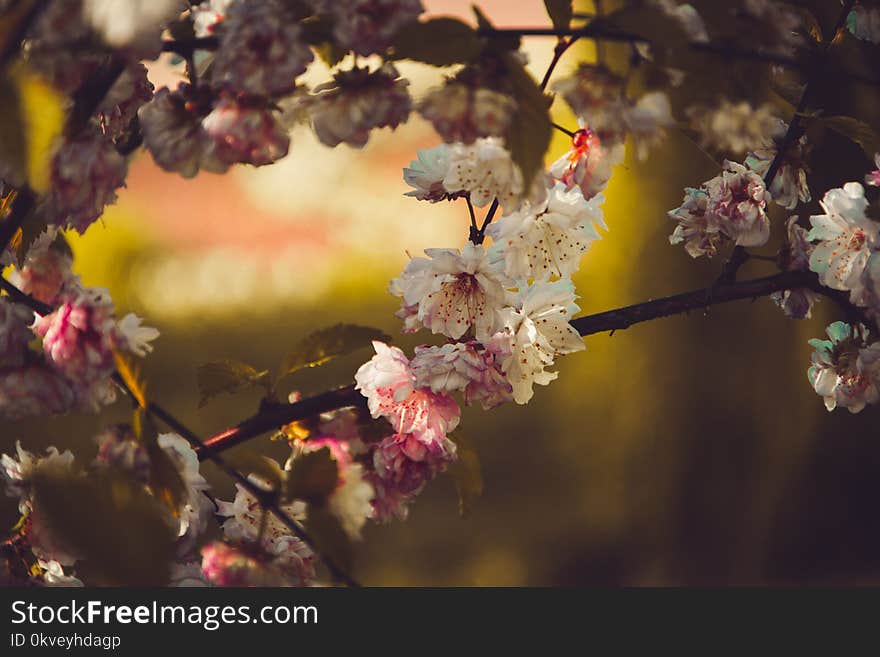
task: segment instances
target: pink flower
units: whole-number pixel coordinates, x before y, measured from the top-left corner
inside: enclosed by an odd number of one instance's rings
[[[57,305],[59,295],[65,290],[79,289],[78,278],[71,272],[72,260],[68,253],[47,244],[36,243],[30,249],[22,267],[13,271],[9,280],[24,292],[49,305]],[[48,232],[41,236],[40,241],[54,239],[54,232]]]
[[[244,104],[224,97],[202,121],[202,126],[206,139],[212,145],[214,158],[227,164],[247,163],[259,166],[269,164],[287,155],[290,140],[288,135],[271,110],[264,107],[250,107]]]
[[[760,246],[766,243],[769,238],[770,227],[766,209],[770,196],[760,176],[735,162],[725,161],[722,173],[702,185],[708,195],[706,210],[711,222],[715,222],[723,232],[739,246]]]
[[[233,546],[217,541],[202,548],[202,571],[206,579],[216,586],[233,587],[266,587],[290,585],[284,573],[273,564],[270,556],[253,549]]]
[[[77,137],[66,139],[57,150],[52,161],[52,186],[46,209],[50,214],[50,223],[73,228],[82,234],[102,214],[105,206],[116,201],[116,190],[124,185],[127,169],[127,162],[117,151],[113,144],[98,129],[82,131]]]
[[[603,146],[598,136],[587,127],[584,127],[573,135],[571,149],[550,166],[550,172],[552,177],[565,185],[567,191],[575,187],[580,188],[585,199],[590,199],[605,189],[611,176],[613,167],[621,163],[624,157],[624,147],[622,143],[614,144],[609,148]]]
[[[418,386],[432,389],[434,393],[463,391],[466,405],[479,400],[484,409],[489,409],[512,399],[512,388],[500,368],[500,364],[509,354],[510,340],[505,334],[498,334],[500,339],[492,338],[485,346],[475,341],[464,343],[448,343],[441,346],[417,346],[411,366]]]
[[[43,338],[43,348],[52,366],[58,371],[74,381],[86,383],[108,378],[114,369],[113,349],[119,345],[112,303],[107,295],[99,291],[85,290],[75,295],[71,295],[52,313],[38,318],[34,324],[34,331]]]

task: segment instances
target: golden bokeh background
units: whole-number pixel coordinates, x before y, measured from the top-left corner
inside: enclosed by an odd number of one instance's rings
[[[461,428],[476,444],[482,461],[486,492],[468,516],[460,519],[451,478],[441,475],[415,502],[408,522],[368,527],[358,550],[357,575],[367,585],[543,585],[876,584],[880,578],[880,522],[874,509],[880,492],[880,444],[873,428],[878,411],[827,413],[806,380],[810,337],[820,336],[835,309],[824,301],[811,321],[789,321],[765,298],[639,325],[623,332],[587,337],[587,351],[560,360],[558,381],[538,391],[529,406],[465,410]],[[196,367],[207,361],[232,357],[265,369],[276,366],[292,343],[313,330],[343,321],[379,326],[407,350],[433,335],[401,336],[386,283],[426,247],[458,247],[467,239],[468,212],[462,203],[425,204],[406,197],[401,171],[418,150],[438,142],[429,125],[415,115],[404,128],[374,133],[366,149],[325,148],[302,126],[293,131],[289,157],[270,168],[235,168],[225,176],[201,174],[191,181],[160,170],[144,152],[133,160],[127,187],[99,224],[71,242],[84,283],[109,288],[121,312],[135,311],[163,333],[143,366],[153,397],[205,437],[255,412],[257,393],[219,399],[197,411]],[[645,163],[629,156],[611,180],[604,209],[609,231],[589,251],[575,280],[584,314],[709,285],[721,262],[696,262],[667,241],[672,227],[664,212],[679,205],[683,188],[715,176],[713,164],[675,130]],[[121,401],[100,416],[82,415],[0,424],[0,451],[9,451],[17,438],[32,451],[52,444],[73,449],[84,463],[96,452],[92,438],[105,424],[127,418],[127,405]],[[351,382],[354,369],[370,355],[362,351],[291,380],[304,395]],[[498,26],[546,25],[542,3],[495,0],[480,3]],[[526,39],[531,69],[539,76],[552,54],[553,38]],[[441,79],[438,70],[414,65],[400,67],[417,95]],[[469,2],[425,1],[428,11],[470,18]],[[566,56],[558,76],[595,52],[585,43]],[[231,497],[232,484],[206,465],[219,497]],[[180,73],[164,64],[152,68],[155,83],[173,82]],[[10,527],[17,521],[13,500],[2,500],[0,522]],[[747,263],[742,276],[771,274],[771,262]],[[284,450],[264,437],[251,444],[281,457]],[[575,125],[560,102],[553,107],[557,122]],[[556,138],[552,158],[566,150],[566,138]]]

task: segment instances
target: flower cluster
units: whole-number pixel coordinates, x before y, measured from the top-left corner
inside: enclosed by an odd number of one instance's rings
[[[687,252],[693,257],[704,255],[711,257],[715,255],[720,244],[726,240],[741,246],[761,246],[769,240],[770,226],[766,210],[770,197],[762,178],[737,162],[725,161],[722,174],[705,182],[700,189],[686,188],[682,205],[668,213],[669,217],[678,223],[670,239],[671,244],[684,244]]]
[[[0,301],[0,346],[4,347],[0,367],[0,414],[12,418],[41,414],[62,413],[75,408],[94,411],[116,399],[111,377],[115,369],[114,354],[118,352],[143,356],[153,349],[150,343],[159,335],[157,330],[141,326],[141,319],[131,313],[120,320],[115,319],[114,306],[106,290],[84,287],[70,269],[71,259],[54,241],[33,246],[21,268],[14,269],[10,278],[21,290],[52,308],[51,312],[36,315],[5,298]],[[32,351],[29,343],[37,337],[41,339],[41,352]]]

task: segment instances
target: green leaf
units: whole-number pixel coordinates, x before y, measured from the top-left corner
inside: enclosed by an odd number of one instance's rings
[[[523,189],[525,193],[531,188],[531,184],[539,170],[543,168],[544,157],[552,139],[552,125],[549,113],[549,101],[536,82],[517,59],[510,53],[504,53],[503,58],[508,70],[509,76],[517,106],[505,136],[505,143],[514,161],[520,168],[523,180]]]
[[[573,0],[544,0],[545,7],[552,21],[554,28],[558,30],[566,30],[570,25],[573,14]]]
[[[331,455],[329,448],[325,447],[317,450],[300,454],[293,461],[292,468],[287,474],[286,500],[299,499],[304,500],[314,505],[321,505],[336,488],[338,481],[338,465]]]
[[[378,329],[351,324],[338,324],[331,327],[317,331],[300,340],[294,348],[284,359],[279,374],[279,379],[301,369],[319,366],[336,357],[370,345],[373,340],[390,341],[390,337]]]
[[[339,523],[338,519],[325,508],[309,506],[307,519],[304,523],[306,530],[313,541],[317,552],[328,557],[339,568],[348,573],[352,568],[354,551],[350,539]]]
[[[285,474],[277,462],[270,458],[245,449],[240,449],[223,457],[226,463],[246,476],[252,474],[264,481],[275,491],[281,491],[284,485]]]
[[[471,509],[476,499],[483,495],[483,481],[480,461],[472,441],[460,432],[448,436],[457,446],[457,460],[450,466],[449,471],[453,479],[459,498],[459,512],[464,517]]]
[[[828,128],[848,138],[861,147],[868,157],[872,162],[875,154],[880,153],[880,135],[869,125],[855,118],[846,116],[832,116],[821,119],[822,123]]]
[[[171,563],[175,555],[175,529],[169,521],[168,514],[143,486],[127,475],[111,468],[101,468],[84,475],[64,469],[43,469],[37,471],[33,476],[34,513],[43,521],[62,544],[81,557],[93,574],[93,583],[100,585],[159,586],[168,582]]]
[[[482,44],[475,30],[461,21],[451,18],[437,18],[422,22],[414,22],[402,28],[394,39],[393,46],[396,58],[408,59],[436,66],[450,66],[454,64],[470,62],[480,53]]]
[[[225,360],[206,363],[200,366],[197,371],[197,382],[201,396],[199,407],[203,407],[208,400],[220,394],[227,393],[235,393],[258,385],[262,385],[269,389],[268,371],[259,371],[248,364],[233,360]]]

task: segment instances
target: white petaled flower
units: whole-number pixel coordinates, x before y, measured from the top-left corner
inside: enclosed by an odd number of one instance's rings
[[[216,31],[217,26],[225,19],[229,6],[237,0],[203,0],[202,2],[192,7],[190,11],[193,21],[194,32],[196,37],[204,37],[213,35]]]
[[[807,238],[817,243],[810,257],[810,269],[818,274],[822,284],[834,289],[850,291],[852,300],[857,304],[865,292],[862,277],[872,250],[880,246],[880,225],[866,216],[867,202],[862,185],[852,181],[839,188],[828,190],[820,203],[826,214],[810,216],[812,227]]]
[[[308,65],[313,59],[312,51],[303,38],[301,25],[289,15],[286,4],[277,0],[236,0],[228,9],[220,31],[220,46],[216,51],[211,69],[211,81],[213,85],[225,88],[235,93],[270,96],[282,95],[293,91],[296,85],[296,77],[305,72]]]
[[[332,19],[333,33],[336,40],[343,48],[352,50],[359,55],[366,56],[376,53],[381,53],[391,45],[393,38],[401,28],[417,19],[424,9],[420,0],[308,0],[320,14],[329,14]]]
[[[209,488],[209,484],[199,471],[199,459],[195,452],[187,441],[177,434],[166,433],[158,435],[158,444],[169,455],[176,466],[186,488],[186,497],[178,517],[179,525],[178,530],[179,550],[184,553],[191,548],[197,538],[205,531],[209,519],[213,512],[213,502],[204,494]]]
[[[419,200],[426,200],[433,203],[443,200],[451,200],[466,195],[464,190],[449,192],[445,187],[443,182],[448,172],[450,159],[449,148],[444,144],[435,147],[418,151],[416,160],[410,162],[410,166],[403,169],[403,175],[405,182],[414,189],[404,195],[414,197]]]
[[[669,240],[672,245],[683,244],[686,251],[693,259],[703,255],[711,258],[715,256],[723,238],[716,223],[712,222],[706,212],[709,198],[705,191],[686,187],[683,202],[681,206],[667,213],[670,218],[678,223]]]
[[[313,94],[302,101],[308,109],[314,131],[319,140],[327,146],[335,147],[343,142],[358,149],[365,146],[373,129],[387,127],[394,129],[408,118],[412,104],[408,89],[408,81],[400,77],[396,68],[391,64],[387,64],[372,73],[363,67],[338,72],[332,81],[314,88]]]
[[[509,356],[510,346],[509,335],[499,332],[483,344],[473,341],[466,343],[448,343],[441,346],[417,346],[411,365],[418,386],[430,388],[434,392],[449,392],[460,391],[464,393],[465,403],[469,405],[477,401],[487,410],[512,399],[512,388],[501,370],[501,363]]]
[[[486,88],[475,88],[461,82],[451,81],[442,86],[430,91],[418,104],[418,110],[423,117],[432,123],[435,129],[447,143],[458,142],[470,144],[480,137],[503,136],[509,125],[518,104],[509,96]]]
[[[597,135],[584,125],[573,136],[571,149],[551,165],[549,172],[553,180],[563,182],[568,190],[579,187],[585,199],[591,199],[606,188],[612,173],[612,169],[623,161],[625,154],[625,147],[623,143],[616,143],[608,150],[601,142]]]
[[[427,258],[413,258],[407,265],[402,274],[391,282],[389,289],[396,296],[401,296],[404,309],[418,306],[416,317],[421,324],[436,334],[442,334],[455,340],[461,338],[468,330],[472,330],[478,339],[487,338],[496,331],[496,310],[504,305],[505,294],[502,282],[496,269],[490,266],[488,257],[482,246],[468,242],[460,251],[452,249],[426,249]]]
[[[558,373],[547,371],[557,356],[583,350],[585,346],[582,338],[569,322],[570,317],[580,309],[574,304],[575,296],[573,284],[568,278],[553,282],[537,282],[519,293],[513,305],[500,311],[501,320],[511,342],[510,355],[502,362],[502,368],[512,387],[514,400],[519,404],[526,404],[533,395],[533,384],[546,385],[558,377]]]
[[[852,413],[860,412],[867,404],[876,404],[880,398],[878,386],[880,371],[880,342],[867,344],[865,327],[857,326],[855,330],[850,325],[843,322],[835,322],[826,329],[829,340],[812,339],[808,342],[814,349],[811,366],[808,371],[808,377],[816,392],[822,397],[829,412],[839,406],[846,408]]]
[[[108,45],[118,48],[129,47],[143,50],[142,54],[155,56],[159,51],[161,30],[166,23],[176,17],[186,8],[186,4],[180,0],[83,0],[83,14],[86,20],[102,37]]]
[[[770,185],[769,191],[773,201],[783,207],[790,210],[795,208],[799,202],[807,203],[812,199],[807,184],[807,171],[806,159],[807,147],[806,136],[802,136],[797,142],[788,148]],[[777,154],[776,144],[770,147],[760,148],[748,154],[744,162],[745,166],[764,178]]]
[[[600,239],[594,223],[606,229],[601,208],[605,196],[599,194],[587,201],[578,187],[566,191],[565,183],[557,182],[548,192],[546,200],[536,207],[526,202],[515,212],[506,215],[488,227],[487,234],[492,237],[495,243],[490,251],[493,264],[497,262],[512,280],[543,280],[553,276],[562,277],[570,276],[578,270],[581,258],[593,241]]]
[[[860,3],[856,3],[852,10],[848,15],[846,24],[849,31],[853,36],[861,40],[868,41],[874,44],[880,44],[880,7],[866,7]]]
[[[640,97],[636,103],[624,112],[623,117],[627,131],[631,137],[636,148],[637,157],[641,160],[646,159],[651,149],[660,143],[665,136],[667,127],[674,123],[668,96],[663,92],[648,92]]]
[[[703,187],[708,196],[706,212],[711,222],[715,222],[722,231],[739,246],[761,246],[769,240],[770,226],[766,211],[770,196],[761,177],[740,164],[725,160],[723,169],[720,175],[704,183]]]
[[[775,139],[783,136],[786,130],[786,124],[777,117],[775,108],[767,102],[755,108],[745,100],[735,104],[723,98],[718,107],[712,108],[701,106],[690,108],[687,113],[693,129],[698,133],[701,146],[714,148],[723,152],[728,152],[739,155],[765,147]]]
[[[153,348],[152,341],[158,338],[160,334],[158,330],[152,327],[142,326],[142,319],[133,313],[129,313],[117,323],[117,328],[121,335],[129,352],[142,357],[152,352]]]
[[[477,139],[472,145],[456,144],[449,145],[449,167],[442,184],[449,193],[468,192],[474,206],[482,207],[497,199],[502,207],[516,203],[523,191],[523,185],[521,172],[512,159],[509,152],[504,148],[500,139],[493,137]]]
[[[880,153],[876,153],[874,162],[877,168],[866,175],[865,181],[868,186],[876,186],[880,187]]]

